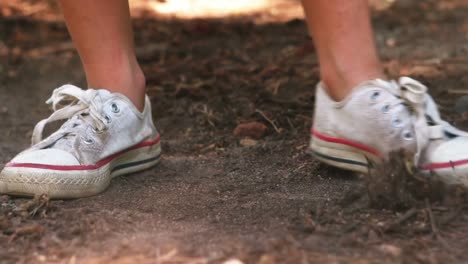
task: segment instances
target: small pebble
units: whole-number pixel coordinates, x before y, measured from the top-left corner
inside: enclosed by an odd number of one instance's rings
[[[258,141],[255,140],[250,138],[245,138],[240,140],[240,145],[246,147],[250,147],[254,146],[258,144]]]
[[[401,256],[401,252],[402,252],[401,248],[390,244],[383,244],[379,246],[378,247],[379,251],[380,251],[383,253],[393,257],[397,257]]]
[[[238,125],[233,132],[235,137],[249,137],[254,139],[258,139],[262,138],[265,134],[268,128],[267,126],[262,123],[255,121],[252,122],[244,123]]]

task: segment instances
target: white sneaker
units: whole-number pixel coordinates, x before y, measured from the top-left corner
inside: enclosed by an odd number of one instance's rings
[[[414,153],[411,162],[424,173],[436,175],[449,183],[460,183],[468,186],[468,133],[458,130],[441,119],[432,97],[427,94],[427,87],[409,77],[401,77],[398,82],[392,81],[388,82],[379,79],[363,83],[355,88],[347,98],[339,102],[332,100],[326,93],[326,88],[322,82],[317,85],[315,105],[315,109],[310,148],[313,154],[320,160],[328,164],[345,169],[367,173],[370,161],[378,163],[385,159],[390,152],[402,149],[409,153]]]
[[[108,187],[112,178],[120,175],[134,172],[148,168],[156,164],[159,160],[161,151],[159,134],[153,124],[149,100],[147,96],[144,109],[141,113],[124,95],[103,90],[83,89],[70,85],[65,85],[54,90],[52,97],[46,102],[53,105],[54,113],[47,119],[43,120],[37,124],[33,132],[32,147],[22,152],[7,164],[0,174],[0,193],[5,194],[28,196],[40,194],[47,194],[52,198],[75,198],[89,196],[100,193]],[[42,141],[42,131],[48,122],[67,119],[60,129]]]

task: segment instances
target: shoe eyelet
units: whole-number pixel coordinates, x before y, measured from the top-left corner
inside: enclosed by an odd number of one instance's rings
[[[408,140],[407,141],[413,140],[414,136],[413,138],[413,133],[411,131],[407,130],[405,130],[402,135],[404,140]]]
[[[99,130],[93,127],[92,129],[93,133],[98,134],[104,133],[103,132],[103,130]]]
[[[373,101],[375,101],[380,97],[381,93],[380,91],[375,91],[370,95],[370,99]]]
[[[111,106],[111,111],[114,113],[119,113],[120,111],[120,109],[116,103],[112,103]]]
[[[106,115],[105,117],[104,117],[108,125],[109,124],[112,122],[112,121],[110,117]]]
[[[387,104],[385,105],[381,108],[381,112],[385,114],[389,112],[390,108],[390,105]]]
[[[398,128],[403,126],[403,123],[401,119],[400,118],[396,118],[392,120],[392,126]]]
[[[95,142],[91,139],[87,138],[83,140],[84,143],[88,145],[90,145],[94,143]]]

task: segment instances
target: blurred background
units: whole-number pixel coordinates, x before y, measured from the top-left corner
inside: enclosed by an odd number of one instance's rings
[[[134,16],[138,17],[144,15],[156,15],[160,17],[185,18],[216,18],[228,16],[250,15],[255,14],[265,16],[283,17],[283,19],[295,17],[303,15],[300,6],[300,1],[296,0],[248,0],[226,1],[194,0],[130,0],[129,2]],[[57,19],[57,1],[49,0],[45,1],[23,0],[3,0],[1,4],[3,16],[22,15],[49,20]]]

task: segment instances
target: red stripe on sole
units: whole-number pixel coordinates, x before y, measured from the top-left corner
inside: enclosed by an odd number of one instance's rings
[[[321,140],[328,142],[345,145],[353,147],[364,151],[373,154],[374,156],[381,157],[380,153],[376,150],[363,144],[356,142],[340,138],[337,138],[322,134],[313,129],[311,129],[311,134]]]
[[[160,141],[160,136],[158,135],[155,139],[142,142],[134,146],[122,151],[112,155],[100,161],[95,164],[87,165],[73,165],[69,166],[65,165],[49,165],[45,164],[25,163],[7,163],[4,167],[15,167],[43,169],[58,170],[64,171],[79,170],[93,170],[98,169],[103,166],[107,164],[119,156],[133,150],[158,144]]]
[[[432,170],[439,169],[452,168],[454,167],[468,164],[468,160],[464,159],[466,160],[451,161],[449,162],[437,163],[433,163],[425,165],[420,169],[422,170]]]
[[[316,137],[324,141],[340,144],[347,145],[370,153],[376,156],[380,157],[380,153],[377,151],[365,145],[355,142],[344,139],[332,137],[327,135],[322,134],[311,128],[311,134]],[[433,163],[425,165],[420,168],[422,170],[432,170],[441,169],[452,168],[457,166],[468,165],[468,158],[463,160],[453,161],[438,163]]]

